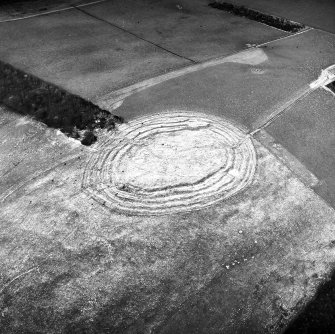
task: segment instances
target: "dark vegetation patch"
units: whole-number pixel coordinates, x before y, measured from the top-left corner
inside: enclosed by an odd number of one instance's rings
[[[0,13],[3,12],[14,15],[24,14],[30,14],[42,12],[56,7],[63,4],[66,5],[66,0],[0,0]]]
[[[287,328],[284,334],[295,334],[318,333],[322,334],[331,333],[335,333],[335,270],[328,281],[320,287],[315,297],[305,308],[292,322]],[[315,278],[317,278],[317,274],[315,274]]]
[[[209,4],[210,7],[226,11],[235,15],[247,18],[285,31],[293,33],[298,32],[306,27],[302,24],[295,22],[282,18],[260,12],[255,10],[249,9],[243,6],[239,6],[224,2],[214,2]]]
[[[16,334],[17,333],[55,333],[60,322],[64,321],[64,317],[53,304],[56,297],[58,287],[67,284],[73,278],[73,274],[69,271],[59,273],[41,282],[31,282],[24,284],[17,284],[15,288],[11,287],[3,292],[0,299],[0,333]]]
[[[24,115],[28,115],[52,128],[59,129],[64,133],[70,137],[80,140],[83,145],[90,145],[95,142],[97,138],[95,133],[97,129],[105,129],[110,130],[114,129],[116,123],[122,123],[123,119],[99,108],[94,104],[68,92],[52,84],[45,82],[34,76],[17,69],[10,65],[0,62],[0,102],[17,112]]]

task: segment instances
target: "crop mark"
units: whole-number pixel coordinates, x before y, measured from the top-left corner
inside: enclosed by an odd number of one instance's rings
[[[76,160],[81,158],[80,154],[76,153],[60,160],[55,164],[48,168],[43,170],[39,170],[31,175],[27,178],[16,184],[15,184],[5,191],[0,195],[0,203],[5,201],[20,189],[24,187],[30,183],[38,179],[44,175],[49,173],[61,166],[65,164]]]
[[[228,56],[213,59],[200,63],[187,66],[181,69],[176,70],[148,79],[142,81],[118,90],[108,93],[97,100],[96,104],[102,108],[107,110],[112,111],[120,107],[125,99],[134,94],[146,89],[170,80],[206,69],[227,63],[233,63],[253,65],[258,65],[266,61],[268,58],[264,50],[257,48],[249,49]]]

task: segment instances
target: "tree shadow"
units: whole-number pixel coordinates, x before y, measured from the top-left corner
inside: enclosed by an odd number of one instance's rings
[[[28,115],[52,128],[58,129],[70,137],[81,140],[82,144],[87,145],[93,144],[97,137],[94,134],[95,129],[105,129],[110,130],[114,129],[116,123],[123,123],[123,118],[110,114],[107,110],[103,110],[91,102],[84,99],[77,95],[72,94],[53,84],[46,82],[31,74],[27,73],[1,61],[0,62],[0,102],[20,114],[24,115]]]

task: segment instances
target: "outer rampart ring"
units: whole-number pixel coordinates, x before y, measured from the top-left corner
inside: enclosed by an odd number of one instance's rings
[[[217,117],[200,113],[195,113],[183,111],[172,112],[143,116],[120,126],[117,132],[104,138],[91,158],[84,173],[83,187],[93,198],[109,208],[123,212],[134,214],[149,214],[154,215],[196,210],[232,196],[250,184],[254,176],[256,165],[256,153],[251,139],[246,136],[239,128],[227,121]]]

